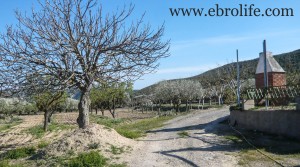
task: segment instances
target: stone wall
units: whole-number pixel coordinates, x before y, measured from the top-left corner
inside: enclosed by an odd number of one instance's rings
[[[240,128],[243,128],[251,130],[256,130],[272,134],[288,136],[289,137],[296,138],[300,140],[300,111],[291,110],[289,111],[231,111],[230,114],[230,121],[231,125],[234,125]]]

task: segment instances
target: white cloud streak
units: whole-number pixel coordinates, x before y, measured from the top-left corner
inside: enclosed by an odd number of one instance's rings
[[[172,46],[172,50],[175,51],[185,49],[190,47],[194,47],[202,45],[218,45],[231,44],[238,43],[250,40],[270,38],[273,37],[281,37],[281,36],[285,37],[289,35],[298,34],[300,33],[300,32],[299,28],[295,30],[278,31],[268,32],[263,32],[251,34],[244,34],[239,36],[235,35],[226,35],[218,36],[196,40],[176,41],[174,42]]]

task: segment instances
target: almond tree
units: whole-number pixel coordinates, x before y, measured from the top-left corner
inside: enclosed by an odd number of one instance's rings
[[[104,116],[104,109],[108,109],[114,119],[116,117],[116,113],[115,110],[117,106],[118,105],[122,105],[125,99],[127,99],[127,94],[131,92],[132,88],[131,83],[127,83],[121,82],[123,83],[103,84],[96,87],[91,90],[91,97],[92,105],[96,110],[96,115],[97,113],[97,109],[100,108],[102,113],[102,116]]]
[[[200,82],[191,80],[176,80],[172,81],[165,81],[158,83],[155,90],[157,98],[161,99],[165,101],[172,101],[177,113],[179,110],[179,108],[183,101],[187,102],[186,103],[186,110],[188,110],[188,103],[194,100],[204,96],[203,93],[204,93],[201,85]]]
[[[107,14],[103,14],[101,5],[98,5],[96,0],[41,0],[39,3],[41,7],[40,11],[32,10],[30,14],[23,14],[17,11],[15,16],[20,23],[15,26],[8,26],[7,31],[0,36],[0,67],[1,77],[5,78],[0,83],[13,92],[22,88],[25,84],[28,85],[28,80],[45,76],[52,78],[43,87],[50,87],[58,90],[68,88],[75,88],[81,91],[80,103],[78,104],[79,114],[77,121],[80,128],[86,128],[89,124],[90,93],[92,86],[95,82],[113,82],[123,80],[132,80],[156,69],[158,65],[158,60],[169,55],[169,41],[162,41],[164,25],[153,31],[149,25],[143,25],[143,16],[135,22],[130,23],[127,21],[134,9],[132,5],[127,8],[125,7],[121,10]],[[30,85],[35,85],[40,84],[31,82]]]
[[[43,92],[43,93],[35,95],[33,98],[37,108],[39,109],[37,110],[44,112],[44,123],[43,127],[44,131],[47,131],[48,129],[48,123],[52,122],[51,121],[51,117],[55,110],[56,106],[57,106],[65,102],[67,98],[67,94],[64,92],[54,92],[56,93],[48,92]]]
[[[194,85],[193,83],[194,89],[193,87],[194,91],[194,99],[197,100],[198,100],[198,110],[199,110],[201,101],[202,99],[202,110],[204,106],[204,100],[206,91],[205,93],[205,89],[203,89],[202,84],[198,81],[194,81]]]
[[[198,98],[198,94],[200,89],[202,89],[200,82],[191,80],[179,80],[180,94],[180,98],[184,101],[186,102],[186,111],[190,110],[189,109],[189,103],[191,109],[191,104],[192,100],[194,100]]]

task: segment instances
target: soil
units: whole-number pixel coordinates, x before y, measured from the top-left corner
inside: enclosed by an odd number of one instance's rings
[[[132,146],[135,145],[136,141],[126,138],[120,135],[113,129],[108,128],[104,126],[96,124],[91,124],[85,129],[77,129],[67,134],[57,141],[52,143],[45,149],[45,153],[47,157],[58,157],[63,156],[67,153],[71,153],[75,155],[79,153],[95,150],[101,151],[104,156],[109,157],[113,156],[112,152],[111,147],[118,149],[122,149],[124,153],[131,150]]]
[[[24,146],[33,145],[41,141],[52,141],[58,139],[64,135],[65,134],[69,132],[69,130],[52,132],[47,132],[43,137],[38,139],[33,136],[32,135],[25,132],[28,128],[38,125],[42,126],[43,120],[44,119],[43,115],[29,115],[25,116],[18,116],[23,120],[21,124],[14,126],[8,130],[5,131],[0,133],[0,149],[1,147],[0,153],[2,153],[8,150],[19,147]]]
[[[100,125],[92,124],[86,129],[73,129],[49,132],[40,139],[34,137],[23,131],[31,127],[37,125],[41,125],[43,121],[43,115],[21,116],[23,122],[7,131],[0,133],[0,153],[21,146],[36,145],[43,140],[52,143],[43,150],[45,157],[62,157],[67,154],[74,156],[78,153],[93,150],[98,150],[113,163],[121,164],[125,162],[127,166],[138,167],[142,167],[194,166],[229,166],[280,166],[279,164],[259,153],[240,138],[237,140],[230,140],[225,136],[235,136],[239,137],[230,127],[227,123],[229,112],[228,108],[221,109],[214,109],[193,111],[185,115],[179,116],[169,121],[161,128],[147,132],[147,136],[136,140],[132,140],[121,136],[114,130]],[[268,152],[268,154],[284,166],[296,166],[300,164],[300,143],[289,139],[267,135],[257,132],[241,131],[250,142]],[[118,118],[128,118],[135,120],[156,116],[151,112],[146,113],[134,112],[127,110],[117,110]],[[76,125],[76,119],[79,113],[59,113],[54,115],[55,121],[66,124],[72,124]],[[114,154],[112,147],[120,151]],[[56,162],[45,162],[45,166]],[[104,115],[111,116],[107,111]],[[99,111],[98,115],[102,114]]]
[[[62,138],[66,134],[73,133],[73,130],[67,130],[51,132],[47,132],[43,137],[38,139],[31,135],[25,132],[29,128],[34,126],[41,125],[42,127],[44,117],[42,113],[36,115],[26,115],[18,116],[22,121],[22,123],[11,128],[10,129],[0,133],[0,154],[8,150],[19,147],[23,146],[34,145],[42,141],[53,142]],[[133,112],[127,109],[117,109],[116,112],[118,118],[127,118],[133,121],[146,118],[153,117],[155,114],[148,112],[140,113],[142,112]],[[77,126],[76,120],[78,116],[78,112],[72,112],[70,113],[55,113],[53,116],[53,120],[58,123],[72,125]],[[111,114],[107,111],[103,112],[107,117],[111,117]],[[98,112],[98,115],[101,115],[101,112]],[[91,113],[95,115],[95,112]]]
[[[149,166],[153,167],[194,166],[237,166],[237,158],[233,155],[228,154],[229,145],[228,141],[212,132],[212,129],[229,114],[227,107],[226,109],[218,109],[194,112],[187,115],[178,117],[170,121],[162,128],[150,131],[148,133],[147,137],[140,139],[137,145],[133,149],[132,153],[123,158],[127,163],[130,166],[136,167],[141,166],[145,167]],[[180,133],[187,134],[186,136],[179,135]]]

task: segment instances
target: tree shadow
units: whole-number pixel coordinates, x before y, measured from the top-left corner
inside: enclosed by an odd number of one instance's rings
[[[197,147],[199,148],[191,147],[186,148],[171,150],[158,152],[154,152],[160,154],[161,154],[166,156],[175,158],[184,162],[189,165],[193,167],[198,167],[198,165],[194,162],[182,156],[177,155],[174,153],[187,152],[205,151],[209,152],[218,151],[223,151],[225,150],[231,152],[237,151],[237,149],[232,147],[229,145],[213,145],[215,146],[207,147]]]
[[[179,127],[173,128],[165,128],[156,130],[148,131],[148,133],[171,132],[177,132],[190,130],[205,131],[203,132],[195,132],[191,134],[186,137],[188,139],[193,139],[202,141],[204,143],[208,144],[208,146],[200,147],[190,147],[178,149],[176,149],[164,151],[154,152],[160,154],[180,160],[189,165],[193,167],[197,167],[198,165],[196,163],[189,159],[183,156],[177,155],[176,154],[176,153],[187,152],[208,151],[206,152],[220,151],[224,151],[233,152],[238,150],[238,147],[235,147],[232,143],[225,140],[222,140],[218,137],[223,135],[222,129],[220,132],[220,129],[224,128],[224,124],[223,127],[218,127],[220,122],[225,122],[228,118],[228,116],[224,116],[226,117],[219,118],[213,121],[207,123],[188,126]],[[156,141],[171,140],[169,139],[162,139],[160,140],[154,140]],[[211,136],[207,136],[208,133],[212,133],[215,134]]]
[[[177,132],[189,130],[200,130],[204,132],[193,133],[187,137],[192,138],[196,140],[200,140],[204,143],[211,145],[207,147],[193,147],[178,149],[156,152],[154,152],[177,159],[182,161],[191,166],[196,167],[197,165],[196,163],[182,156],[175,154],[178,153],[183,152],[208,151],[206,152],[218,151],[235,152],[243,150],[254,150],[254,148],[248,144],[240,134],[236,133],[228,123],[229,116],[226,116],[207,123],[181,127],[171,128],[165,128],[156,130],[148,131],[148,133],[169,132]],[[283,136],[273,135],[261,132],[250,130],[238,129],[249,142],[258,148],[270,153],[280,155],[300,154],[300,141]],[[214,134],[211,136],[206,136],[207,133]],[[164,140],[171,140],[169,139],[161,139]]]
[[[188,130],[204,130],[206,132],[210,132],[214,129],[212,128],[210,128],[209,125],[218,124],[218,123],[228,119],[228,116],[224,116],[226,117],[222,117],[210,122],[202,124],[187,126],[180,127],[174,128],[162,128],[164,129],[153,130],[147,131],[147,133],[151,133],[166,132],[176,132]]]

